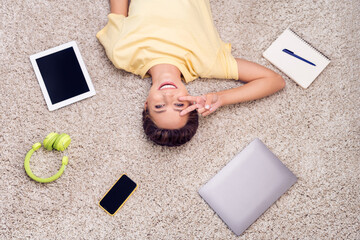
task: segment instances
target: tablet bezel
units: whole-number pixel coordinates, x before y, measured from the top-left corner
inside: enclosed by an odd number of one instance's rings
[[[49,111],[52,111],[63,107],[84,99],[95,95],[96,93],[93,85],[81,55],[78,47],[75,41],[69,42],[56,47],[31,55],[30,58],[33,67],[41,89],[48,107]],[[54,104],[52,103],[47,89],[43,78],[36,60],[54,53],[59,52],[69,48],[73,48],[75,54],[88,87],[89,91],[81,94],[62,101]]]

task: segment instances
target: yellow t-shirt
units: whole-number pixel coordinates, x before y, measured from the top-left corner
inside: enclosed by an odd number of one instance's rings
[[[142,78],[150,76],[147,73],[150,68],[158,64],[171,64],[177,67],[181,72],[186,82],[189,82],[199,77],[204,78],[215,78],[238,79],[238,73],[236,60],[231,54],[231,44],[222,42],[214,25],[211,13],[209,0],[132,0],[129,9],[128,17],[116,14],[108,14],[108,24],[100,31],[96,35],[100,42],[104,47],[109,58],[116,67],[141,76]]]

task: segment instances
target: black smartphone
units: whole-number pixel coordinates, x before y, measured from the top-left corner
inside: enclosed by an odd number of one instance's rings
[[[137,188],[138,187],[136,183],[129,178],[126,174],[123,174],[108,191],[100,201],[99,206],[109,214],[112,216],[116,214],[117,212],[124,204]]]

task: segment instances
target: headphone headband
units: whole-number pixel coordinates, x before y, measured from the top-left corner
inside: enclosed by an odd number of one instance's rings
[[[68,163],[68,157],[66,156],[65,155],[62,159],[62,165],[58,172],[54,175],[48,178],[40,178],[33,174],[30,168],[30,159],[33,153],[41,147],[41,143],[38,142],[33,145],[32,148],[26,155],[24,163],[24,167],[27,174],[30,178],[38,182],[44,183],[48,183],[54,181],[60,177],[63,173]],[[55,149],[59,151],[64,151],[69,145],[71,141],[71,139],[69,135],[65,134],[58,134],[53,132],[49,134],[46,137],[43,142],[44,146],[47,150],[50,150]]]

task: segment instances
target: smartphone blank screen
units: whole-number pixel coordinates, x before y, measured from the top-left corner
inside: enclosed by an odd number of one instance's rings
[[[120,178],[108,192],[99,203],[101,207],[109,213],[109,214],[114,215],[116,212],[124,203],[132,193],[137,187],[137,184],[124,174]]]

